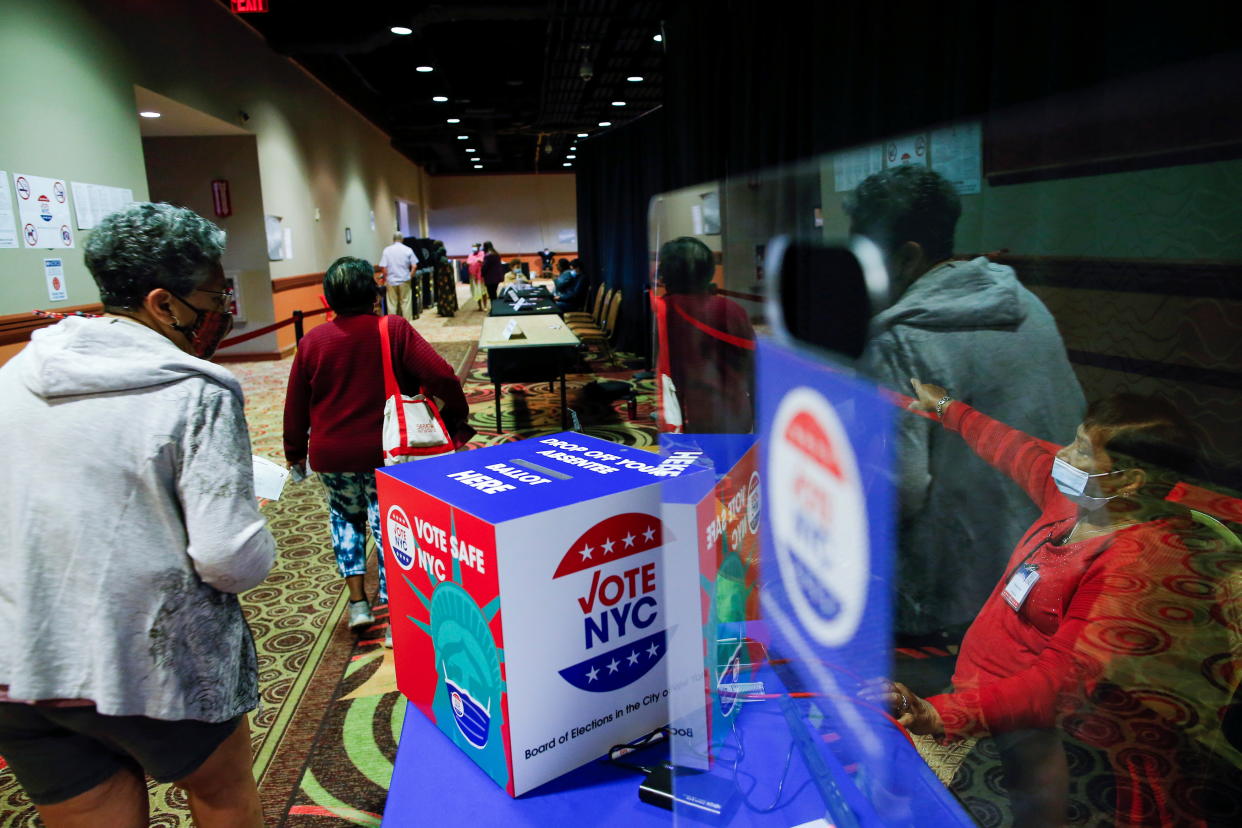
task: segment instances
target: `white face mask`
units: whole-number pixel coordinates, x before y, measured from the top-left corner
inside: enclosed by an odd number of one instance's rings
[[[1098,497],[1085,494],[1089,479],[1109,476],[1121,470],[1095,474],[1090,474],[1072,465],[1056,456],[1050,475],[1058,489],[1067,499],[1090,512],[1101,507],[1117,496]]]

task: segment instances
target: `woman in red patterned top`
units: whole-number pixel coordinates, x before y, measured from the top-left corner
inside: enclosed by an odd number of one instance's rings
[[[444,422],[458,447],[468,441],[475,431],[466,423],[468,408],[459,379],[448,364],[402,317],[377,317],[373,310],[376,291],[369,262],[346,256],[331,264],[324,278],[324,295],[336,318],[313,329],[300,341],[291,370],[284,412],[284,447],[288,465],[305,473],[307,458],[326,488],[334,551],[340,573],[350,592],[349,625],[359,631],[375,623],[364,589],[366,528],[368,523],[381,559],[382,548],[374,469],[383,466],[382,433],[385,394],[379,326],[388,318],[400,321],[391,326],[394,372],[404,395],[423,394],[437,401]],[[387,603],[386,578],[380,565],[377,603]]]
[[[1071,444],[1062,448],[1016,431],[951,398],[943,388],[911,380],[918,397],[911,408],[935,413],[982,457],[1020,485],[1043,512],[1019,542],[1003,575],[965,636],[959,652],[952,692],[921,699],[900,683],[887,684],[880,697],[910,731],[949,740],[990,734],[996,738],[1018,825],[1065,825],[1069,774],[1057,724],[1077,738],[1107,752],[1118,778],[1114,824],[1206,825],[1216,823],[1192,795],[1179,795],[1169,757],[1152,748],[1152,722],[1159,722],[1171,704],[1209,711],[1208,715],[1186,714],[1177,725],[1161,724],[1165,748],[1231,750],[1221,736],[1216,705],[1229,702],[1228,687],[1213,687],[1200,676],[1207,661],[1191,653],[1228,654],[1234,645],[1236,624],[1220,616],[1232,606],[1227,579],[1202,574],[1207,557],[1197,557],[1196,526],[1186,509],[1167,501],[1145,468],[1193,469],[1195,440],[1192,429],[1175,409],[1157,398],[1120,395],[1093,403]],[[1202,786],[1202,777],[1185,783]]]

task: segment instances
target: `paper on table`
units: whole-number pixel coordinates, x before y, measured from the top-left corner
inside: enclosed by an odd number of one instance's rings
[[[254,487],[256,496],[269,500],[278,500],[289,475],[289,470],[271,460],[258,456],[252,456],[253,466]]]

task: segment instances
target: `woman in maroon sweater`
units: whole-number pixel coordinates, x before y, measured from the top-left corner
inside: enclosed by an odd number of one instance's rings
[[[288,465],[305,473],[309,442],[309,462],[326,488],[334,550],[340,574],[346,579],[350,595],[349,624],[355,631],[375,623],[364,589],[366,524],[370,529],[382,562],[382,545],[374,470],[383,465],[382,431],[385,396],[379,326],[385,318],[374,315],[376,292],[371,264],[360,259],[344,256],[329,267],[324,280],[324,295],[336,318],[311,330],[300,342],[290,373],[284,416],[284,447]],[[457,446],[466,443],[475,431],[466,423],[468,408],[461,386],[451,366],[401,317],[390,317],[400,321],[391,327],[394,371],[403,394],[422,394],[435,399]],[[386,576],[381,562],[377,603],[387,603]]]
[[[1118,778],[1114,824],[1212,825],[1202,812],[1177,806],[1170,796],[1172,771],[1152,773],[1167,761],[1151,743],[1157,725],[1170,744],[1221,745],[1219,716],[1207,716],[1195,732],[1159,720],[1147,697],[1179,698],[1192,710],[1228,703],[1229,693],[1200,680],[1204,653],[1228,653],[1236,637],[1219,611],[1235,603],[1225,579],[1202,574],[1211,552],[1192,539],[1197,529],[1187,510],[1160,498],[1142,465],[1184,470],[1193,467],[1195,438],[1188,424],[1171,406],[1155,398],[1120,395],[1092,404],[1072,443],[1062,448],[1016,431],[951,398],[943,388],[911,380],[919,399],[910,407],[939,414],[945,428],[957,432],[984,459],[1019,483],[1043,512],[1018,543],[1004,574],[964,637],[950,692],[921,699],[900,683],[887,684],[880,696],[909,731],[950,740],[991,734],[997,741],[1017,825],[1065,825],[1069,774],[1057,724],[1106,753]]]
[[[676,400],[664,399],[666,421],[673,423],[677,418],[667,416],[674,402],[680,414],[681,430],[687,433],[747,433],[753,430],[754,369],[755,335],[746,311],[733,300],[716,294],[712,282],[715,266],[714,254],[705,244],[692,237],[681,237],[665,243],[660,249],[658,277],[666,292],[653,300],[660,349],[659,373],[667,376],[674,387]]]
[[[498,287],[505,279],[505,269],[504,264],[500,256],[496,251],[491,241],[484,241],[483,246],[484,256],[481,267],[481,275],[488,302],[480,302],[482,307],[495,300]]]

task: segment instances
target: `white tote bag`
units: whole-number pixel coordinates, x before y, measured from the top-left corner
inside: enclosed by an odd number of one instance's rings
[[[423,395],[405,396],[401,394],[393,368],[390,329],[394,317],[388,316],[379,321],[383,359],[386,401],[384,410],[382,444],[385,466],[453,452],[456,447],[433,401]]]

